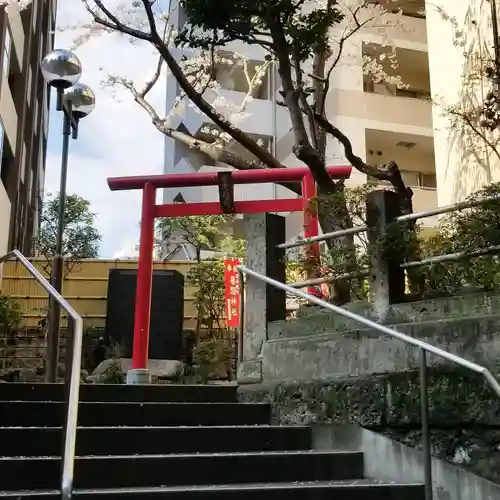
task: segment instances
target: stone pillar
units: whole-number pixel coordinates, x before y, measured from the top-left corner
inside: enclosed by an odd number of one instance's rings
[[[403,253],[400,248],[395,248],[390,245],[384,245],[384,251],[382,252],[381,244],[384,239],[391,236],[392,225],[401,213],[396,193],[386,190],[375,190],[367,195],[367,222],[370,229],[369,234],[369,244],[375,246],[377,250],[373,252],[370,263],[371,291],[374,311],[379,321],[385,321],[391,304],[405,302],[405,273],[401,266],[403,259]]]
[[[257,383],[261,381],[261,361],[259,357],[263,342],[267,340],[267,324],[271,321],[283,320],[286,316],[286,299],[285,292],[247,275],[246,280],[243,347],[243,358],[238,370],[238,382],[243,383]],[[246,256],[245,263],[248,268],[281,282],[286,282],[286,271],[284,250],[280,250],[275,247],[285,241],[285,217],[265,213],[245,216],[246,240]]]

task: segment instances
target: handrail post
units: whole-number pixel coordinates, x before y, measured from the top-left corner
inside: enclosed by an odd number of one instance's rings
[[[378,320],[382,322],[386,320],[391,304],[405,301],[405,273],[401,266],[403,260],[401,248],[393,248],[390,241],[395,221],[400,214],[399,198],[394,192],[386,190],[375,190],[367,194],[366,204],[369,242],[372,247],[370,267],[372,301],[375,314]]]
[[[263,344],[267,339],[267,323],[273,321],[284,320],[286,316],[286,295],[284,291],[248,276],[245,285],[245,307],[243,319],[244,332],[241,349],[241,359],[238,369],[238,383],[259,383],[262,378],[261,361],[260,354]],[[282,216],[266,213],[245,215],[245,225],[247,241],[245,263],[251,269],[282,282],[286,280],[284,250],[276,247],[285,240],[285,220]]]
[[[245,276],[240,267],[238,267],[239,287],[239,320],[237,346],[238,352],[237,367],[237,371],[239,366],[243,360],[243,346],[244,336],[245,314]]]
[[[433,500],[432,466],[432,460],[431,441],[429,419],[429,406],[428,383],[427,351],[421,347],[420,352],[420,388],[421,410],[422,434],[422,444],[424,468],[425,500]]]
[[[68,325],[66,355],[67,360],[66,364],[67,370],[65,374],[65,410],[66,420],[63,430],[61,474],[61,496],[62,500],[70,500],[72,497],[76,441],[78,413],[79,390],[81,371],[81,360],[83,336],[83,323],[81,319],[76,319],[68,314]]]

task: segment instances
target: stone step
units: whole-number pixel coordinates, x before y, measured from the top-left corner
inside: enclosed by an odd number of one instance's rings
[[[123,402],[84,402],[79,404],[78,421],[81,426],[206,426],[233,425],[248,425],[269,424],[271,415],[270,406],[263,404],[168,402],[164,403],[138,402],[127,403]],[[65,406],[63,402],[39,401],[0,401],[0,427],[57,427],[63,424],[65,413]]]
[[[183,453],[208,453],[264,451],[306,450],[311,448],[311,428],[303,426],[257,426],[181,427],[80,427],[77,432],[76,449],[77,456],[92,455],[129,455]],[[24,428],[0,428],[0,455],[5,456],[60,456],[62,448],[62,429],[58,427],[29,427]]]
[[[358,452],[293,451],[295,452],[265,452],[222,454],[203,454],[84,457],[77,458],[75,464],[75,488],[112,488],[178,486],[189,486],[213,484],[225,485],[243,483],[286,482],[299,481],[359,479],[363,477],[363,454]],[[60,480],[61,462],[59,458],[35,457],[5,457],[0,459],[0,488],[5,491],[26,489],[35,490],[57,488]]]
[[[385,324],[396,325],[432,321],[452,318],[457,319],[473,317],[498,316],[500,312],[500,295],[493,293],[476,293],[453,297],[398,304],[393,305]],[[340,332],[360,329],[359,323],[319,307],[302,307],[298,312],[298,317],[290,320],[273,322],[268,325],[268,338],[273,339],[283,337],[299,336],[322,333]],[[345,305],[346,309],[357,314],[374,319],[370,305],[360,301]]]
[[[112,401],[137,402],[164,402],[168,401],[191,402],[236,402],[237,386],[232,384],[222,385],[190,385],[176,384],[154,385],[124,385],[102,384],[81,384],[80,389],[80,401],[97,401],[101,402]],[[63,401],[65,393],[65,388],[63,384],[27,383],[0,383],[0,401]]]
[[[418,368],[420,364],[419,350],[387,334],[363,327],[346,331],[336,331],[325,323],[322,329],[312,330],[310,325],[297,330],[290,326],[283,338],[274,338],[263,343],[260,355],[264,382],[284,380],[309,380],[386,373],[403,372]],[[455,318],[390,325],[396,330],[481,365],[493,367],[497,365],[500,354],[500,344],[496,341],[500,327],[500,315],[492,315],[463,318]],[[428,356],[429,366],[450,366],[450,363],[436,356]]]
[[[414,484],[389,484],[376,481],[356,480],[357,481],[325,482],[307,482],[252,484],[172,488],[167,487],[126,489],[91,490],[75,491],[74,497],[83,499],[90,498],[94,500],[112,500],[116,499],[131,500],[165,499],[172,500],[334,500],[424,500],[424,491],[422,485]],[[56,491],[39,492],[18,491],[0,493],[0,498],[13,498],[20,500],[39,497],[45,500],[60,500],[60,493]]]

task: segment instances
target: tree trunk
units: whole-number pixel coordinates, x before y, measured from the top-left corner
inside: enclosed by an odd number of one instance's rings
[[[394,162],[390,162],[386,168],[391,178],[390,179],[396,193],[399,197],[401,210],[402,214],[408,214],[413,213],[413,192],[411,188],[406,187],[402,178],[398,165]],[[421,253],[417,230],[417,221],[410,221],[400,224],[406,225],[407,239],[406,251],[404,256],[406,261],[417,261],[421,259]],[[425,290],[425,280],[419,268],[408,268],[407,274],[411,296],[412,295],[416,301],[423,297]]]
[[[345,196],[345,186],[343,182],[336,182],[334,190],[325,190],[318,186],[318,195],[320,198],[335,195],[337,202],[334,210],[323,208],[319,204],[319,212],[318,214],[321,227],[324,233],[336,231],[353,227],[352,219],[349,213]],[[355,244],[353,235],[348,235],[343,237],[327,240],[326,241],[329,250],[340,249],[347,254],[347,267],[341,271],[341,274],[355,271],[357,267]],[[351,301],[351,289],[350,280],[338,280],[331,287],[333,293],[332,301],[339,306]]]

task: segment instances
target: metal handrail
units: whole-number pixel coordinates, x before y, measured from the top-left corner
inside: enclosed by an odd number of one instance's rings
[[[466,201],[439,207],[420,212],[416,212],[402,215],[395,219],[399,222],[406,222],[416,220],[422,218],[426,218],[434,216],[475,207],[493,201],[500,201],[500,195],[493,195],[479,199]]]
[[[270,285],[350,319],[420,349],[421,355],[420,371],[421,389],[421,412],[425,478],[425,500],[432,500],[433,496],[432,489],[431,449],[429,427],[428,388],[428,379],[426,354],[430,353],[484,376],[496,395],[500,397],[500,385],[492,373],[487,368],[405,334],[335,305],[329,303],[312,295],[286,284],[256,272],[240,264],[239,269],[240,273],[262,281]]]
[[[243,273],[253,277],[285,291],[290,294],[307,300],[348,318],[363,324],[368,327],[379,331],[404,342],[425,350],[437,356],[462,366],[477,373],[484,375],[496,393],[500,398],[500,385],[495,378],[487,368],[472,362],[422,341],[383,325],[338,306],[334,305],[305,292],[256,272],[240,264],[240,268]]]
[[[500,253],[500,245],[496,245],[473,251],[466,251],[439,255],[426,258],[419,261],[411,261],[403,263],[400,267],[404,269],[418,267],[424,265],[458,261],[475,257],[479,257],[488,255],[492,255]]]
[[[61,489],[61,500],[70,500],[72,496],[74,471],[75,449],[77,426],[79,393],[81,365],[81,357],[83,338],[83,321],[81,317],[73,308],[55,289],[49,282],[19,250],[14,250],[0,258],[0,263],[13,259],[17,259],[54,300],[67,312],[72,324],[73,329],[72,346],[69,381],[66,373],[66,382],[68,386],[66,397],[67,410],[66,415],[66,420],[63,430],[64,434],[62,458]]]
[[[356,226],[356,227],[345,229],[340,230],[313,237],[303,239],[292,242],[280,244],[276,246],[279,249],[287,249],[294,248],[307,245],[311,243],[323,241],[330,239],[334,239],[350,235],[353,235],[368,231],[368,226]]]
[[[479,199],[461,202],[419,212],[415,212],[399,216],[395,220],[398,222],[407,222],[443,214],[475,207],[489,202],[500,201],[500,195],[493,195]],[[353,235],[368,231],[369,227],[365,225],[351,228],[339,230],[314,237],[303,239],[293,242],[276,245],[280,249],[289,249],[307,245],[311,243],[334,239],[349,235]]]
[[[317,285],[334,283],[338,281],[347,279],[352,278],[361,278],[365,277],[369,275],[369,269],[360,269],[362,270],[342,274],[338,275],[332,275],[332,274],[319,278],[314,278],[298,282],[291,283],[290,286],[294,288],[303,288]]]

